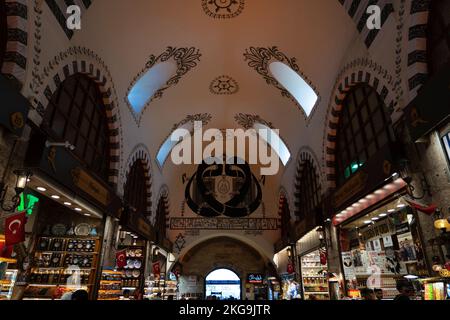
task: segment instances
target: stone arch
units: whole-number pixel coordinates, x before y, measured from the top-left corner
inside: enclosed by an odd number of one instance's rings
[[[383,67],[369,59],[357,59],[346,66],[341,72],[337,79],[331,98],[326,117],[325,128],[323,151],[323,171],[324,183],[322,192],[326,193],[336,187],[335,164],[336,134],[337,135],[338,124],[345,97],[350,89],[359,84],[366,84],[372,87],[379,95],[381,99],[385,104],[392,117],[398,105],[398,101],[399,97],[395,94],[394,78]]]
[[[123,189],[131,169],[138,160],[142,165],[145,170],[145,175],[144,177],[146,185],[147,201],[147,212],[151,215],[147,218],[151,218],[153,216],[152,211],[152,175],[151,158],[150,153],[147,148],[144,144],[139,144],[134,147],[129,156],[127,162],[125,171],[122,176],[122,182],[119,187],[120,188],[119,193],[123,194]]]
[[[322,195],[324,191],[323,188],[324,182],[323,184],[322,173],[320,167],[318,159],[313,150],[307,146],[303,146],[299,151],[297,157],[296,171],[293,185],[294,195],[294,213],[297,217],[297,213],[300,209],[300,203],[295,199],[297,198],[296,194],[299,190],[300,186],[300,181],[302,177],[302,174],[306,161],[309,161],[313,167],[314,171],[318,178],[319,187]]]
[[[157,221],[158,217],[156,216],[159,214],[158,209],[160,205],[162,205],[164,209],[164,215],[166,230],[169,226],[170,212],[169,191],[167,185],[163,185],[160,189],[157,199],[156,203],[156,207],[154,211],[156,213],[152,215],[151,220],[151,222],[154,226]]]
[[[39,95],[32,100],[35,110],[30,111],[30,119],[38,125],[41,123],[47,106],[51,98],[63,81],[69,77],[77,73],[81,73],[94,80],[103,96],[103,101],[105,105],[110,137],[110,160],[109,181],[116,189],[118,185],[120,168],[122,155],[122,132],[119,107],[115,87],[109,71],[105,64],[96,53],[90,50],[82,47],[72,47],[67,50],[62,52],[49,62],[48,66],[44,70],[44,75],[39,78],[40,85],[41,90]]]
[[[5,0],[8,33],[7,38],[6,50],[3,64],[1,67],[1,73],[5,75],[10,79],[14,81],[18,88],[22,88],[25,82],[28,53],[28,9],[27,0]]]
[[[428,74],[427,53],[427,29],[429,16],[429,12],[431,0],[412,0],[409,12],[408,36],[407,59],[407,75],[408,81],[409,99],[408,103],[416,97],[418,93],[418,91],[425,82]]]

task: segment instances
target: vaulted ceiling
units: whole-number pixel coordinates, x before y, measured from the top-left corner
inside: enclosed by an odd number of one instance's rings
[[[298,149],[304,145],[320,146],[323,140],[325,115],[336,76],[351,45],[359,34],[354,20],[348,11],[348,1],[326,0],[172,0],[95,0],[84,13],[81,30],[75,33],[71,42],[91,49],[101,56],[110,70],[121,105],[121,117],[124,134],[124,148],[132,149],[136,143],[146,143],[153,158],[175,124],[192,114],[209,113],[213,117],[207,126],[221,129],[242,127],[234,120],[237,113],[257,115],[279,129],[281,136],[291,151],[294,163]],[[161,96],[150,103],[141,115],[133,115],[125,99],[134,81],[147,67],[152,55],[157,58],[169,48],[194,48],[201,56],[190,65],[188,72],[182,74],[177,84],[167,88]],[[247,52],[253,54],[252,48],[275,48],[279,59],[296,64],[299,72],[308,80],[319,95],[319,101],[310,119],[306,119],[302,110],[276,87],[268,84],[262,74],[243,56]],[[169,186],[174,179],[178,179],[185,170],[167,163],[160,175]],[[232,88],[219,90],[217,78],[232,83]],[[277,188],[283,173],[283,169],[272,185]],[[357,50],[368,50],[362,39]]]

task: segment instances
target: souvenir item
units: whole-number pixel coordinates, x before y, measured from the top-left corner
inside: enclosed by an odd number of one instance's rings
[[[80,223],[82,224],[78,224],[75,228],[75,235],[80,236],[87,236],[90,234],[91,230],[91,228],[89,224],[85,223]]]
[[[58,236],[64,236],[66,233],[66,226],[63,224],[55,224],[54,226],[53,224],[51,231],[53,235]]]

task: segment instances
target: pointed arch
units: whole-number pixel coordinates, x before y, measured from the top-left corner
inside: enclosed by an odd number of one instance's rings
[[[115,87],[109,71],[106,65],[100,57],[92,51],[83,47],[72,47],[67,50],[54,57],[44,69],[44,74],[39,77],[40,88],[38,96],[32,101],[35,109],[30,111],[29,117],[36,125],[40,125],[42,121],[47,107],[53,95],[64,80],[73,75],[79,73],[83,74],[94,80],[97,84],[102,96],[106,111],[109,132],[110,146],[110,156],[109,182],[113,187],[117,188],[118,184],[121,160],[122,156],[122,132],[119,107]]]
[[[357,59],[345,66],[338,76],[328,109],[326,118],[323,150],[324,168],[324,191],[327,192],[336,188],[335,159],[337,129],[344,100],[349,90],[359,84],[366,84],[372,87],[378,94],[386,106],[392,118],[399,113],[393,113],[400,110],[397,109],[399,97],[395,93],[394,77],[380,65],[367,58]]]
[[[128,158],[125,171],[121,178],[125,182],[120,184],[124,188],[123,192],[125,196],[126,190],[125,185],[127,184],[131,174],[136,172],[137,165],[143,169],[143,176],[139,178],[144,180],[145,187],[146,203],[146,209],[145,214],[151,221],[152,217],[152,176],[151,157],[149,152],[147,148],[144,144],[137,144],[133,149]]]

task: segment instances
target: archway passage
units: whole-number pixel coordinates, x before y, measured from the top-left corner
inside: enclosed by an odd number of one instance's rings
[[[190,298],[202,299],[212,295],[220,296],[220,298],[229,298],[230,294],[238,299],[247,299],[254,300],[265,288],[259,288],[248,287],[247,279],[250,274],[260,274],[265,278],[276,275],[276,271],[274,266],[268,257],[260,252],[250,245],[235,238],[224,236],[219,236],[204,241],[194,246],[181,256],[177,264],[181,271],[179,291],[180,296]],[[234,285],[239,287],[240,291],[233,289],[236,294],[231,294],[228,289],[225,290],[212,287],[220,284],[214,281],[222,280],[227,281],[236,281],[240,279],[239,283],[236,282],[220,283]],[[230,277],[223,277],[215,278],[222,273],[215,273],[213,272],[220,269],[225,269],[234,274],[234,278]],[[261,293],[262,299],[267,297]],[[221,290],[222,294],[218,294]]]
[[[215,296],[219,300],[239,300],[241,297],[241,281],[238,275],[234,272],[228,269],[218,269],[213,271],[206,276],[205,283],[205,294],[207,298]]]

